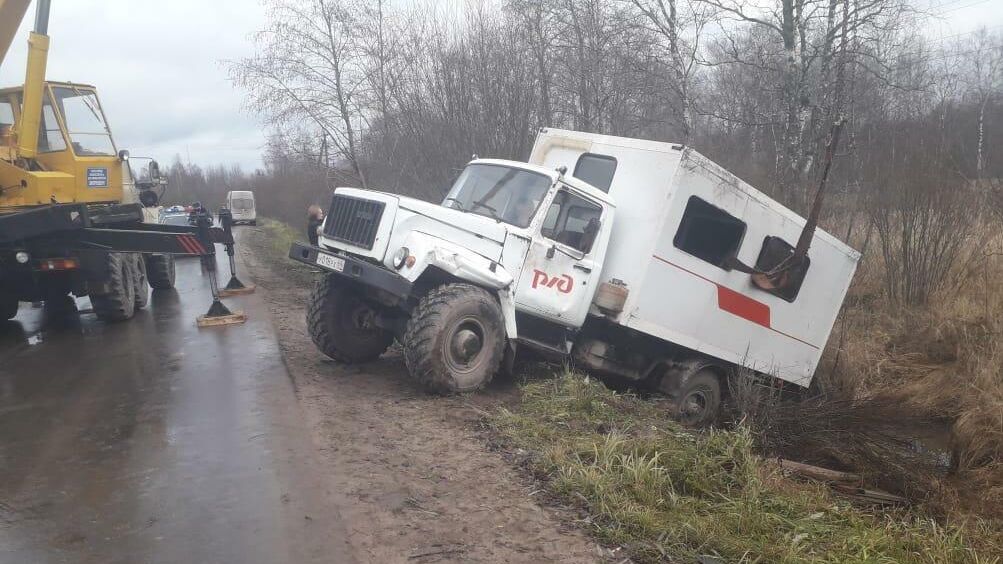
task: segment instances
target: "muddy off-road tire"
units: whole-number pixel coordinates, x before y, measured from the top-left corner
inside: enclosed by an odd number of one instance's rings
[[[408,322],[403,341],[405,361],[411,376],[431,392],[445,394],[472,391],[485,386],[498,371],[504,355],[505,340],[503,315],[498,301],[484,289],[472,285],[459,283],[438,287],[422,298]]]
[[[711,368],[703,368],[689,378],[678,392],[675,401],[676,416],[683,425],[693,427],[705,427],[713,424],[719,414],[721,403],[721,381],[717,374]]]
[[[148,282],[150,287],[155,290],[166,290],[174,288],[175,284],[175,260],[173,255],[165,254],[152,254],[144,256]]]
[[[101,321],[114,322],[127,320],[134,316],[136,303],[135,284],[136,268],[134,264],[135,258],[133,254],[125,253],[107,253],[104,258],[102,277],[108,291],[97,295],[91,294],[90,298],[94,312]]]
[[[135,309],[141,309],[146,307],[149,302],[149,295],[150,289],[148,283],[148,275],[145,260],[141,254],[135,254],[133,263],[134,267],[135,305]]]
[[[12,319],[16,316],[19,308],[19,301],[15,295],[0,291],[0,321],[4,321]]]
[[[349,285],[345,284],[337,275],[330,274],[317,281],[308,303],[306,320],[309,332],[314,343],[322,353],[337,361],[345,363],[358,363],[372,361],[384,353],[393,341],[393,334],[381,328],[365,326],[373,311]]]

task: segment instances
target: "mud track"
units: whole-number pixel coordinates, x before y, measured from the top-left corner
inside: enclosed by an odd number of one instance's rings
[[[330,490],[344,497],[341,511],[355,555],[360,562],[527,562],[596,562],[606,560],[605,552],[573,523],[574,515],[538,503],[532,483],[487,446],[481,423],[484,414],[514,397],[514,384],[501,380],[478,394],[446,398],[426,395],[407,375],[401,355],[392,351],[373,364],[343,367],[318,353],[306,332],[304,310],[312,276],[278,254],[263,227],[240,229],[240,261],[247,266],[271,312],[285,360],[312,436],[329,473]]]

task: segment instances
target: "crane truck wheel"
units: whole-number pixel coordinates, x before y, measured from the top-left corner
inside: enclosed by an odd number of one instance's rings
[[[712,368],[703,368],[688,378],[679,390],[675,398],[675,408],[678,418],[683,425],[694,427],[703,427],[711,425],[717,417],[721,403],[721,386],[720,379]]]
[[[0,320],[9,320],[14,318],[17,314],[19,307],[19,301],[15,295],[2,292],[0,292]]]
[[[504,355],[505,337],[503,315],[498,301],[484,289],[469,284],[457,283],[438,287],[424,297],[412,313],[404,335],[403,346],[406,365],[413,378],[434,393],[447,394],[476,390],[487,384],[498,370]]]
[[[149,254],[144,256],[145,264],[149,286],[155,290],[165,290],[174,288],[175,282],[175,260],[173,255],[165,254]]]
[[[149,302],[149,296],[148,275],[145,261],[142,254],[134,254],[133,264],[134,266],[135,308],[140,309],[145,308]]]
[[[132,263],[134,255],[125,253],[107,253],[104,257],[102,277],[106,291],[97,295],[91,294],[90,298],[94,312],[101,321],[114,322],[128,320],[134,315],[136,302],[135,289],[135,267]]]
[[[314,343],[322,353],[337,361],[345,363],[359,363],[375,360],[390,346],[394,338],[392,333],[373,324],[374,310],[363,301],[350,285],[346,284],[333,273],[317,281],[307,306],[307,326]]]

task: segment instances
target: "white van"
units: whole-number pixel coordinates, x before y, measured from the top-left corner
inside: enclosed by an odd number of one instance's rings
[[[253,192],[249,191],[231,191],[227,194],[225,206],[231,211],[234,224],[245,223],[252,225],[256,225],[256,215],[255,200]]]

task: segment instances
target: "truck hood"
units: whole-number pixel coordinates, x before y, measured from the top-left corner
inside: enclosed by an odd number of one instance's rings
[[[405,244],[410,234],[417,233],[450,242],[475,254],[492,261],[500,260],[507,234],[508,225],[489,218],[445,207],[408,197],[382,192],[353,188],[338,188],[335,193],[349,197],[383,202],[385,209],[371,248],[358,247],[344,241],[321,236],[321,243],[327,247],[374,259],[392,267],[391,260],[394,253]]]
[[[507,231],[506,224],[487,217],[476,214],[454,209],[404,196],[398,196],[400,208],[425,217],[439,221],[445,224],[471,233],[476,236],[494,241],[500,244],[504,243]]]

